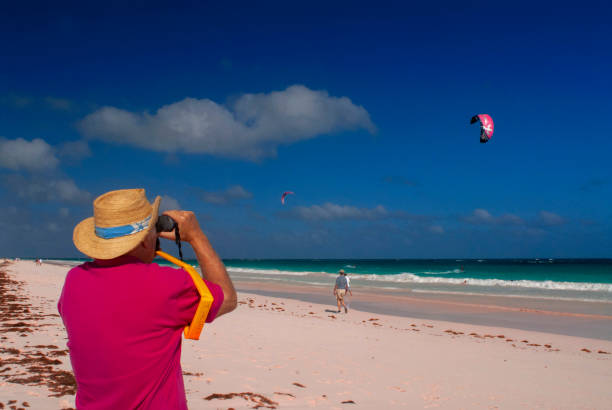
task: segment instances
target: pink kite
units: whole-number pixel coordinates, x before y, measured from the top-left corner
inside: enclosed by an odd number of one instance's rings
[[[281,203],[284,204],[285,204],[285,197],[290,194],[294,194],[295,193],[291,191],[287,191],[283,193],[281,197]]]
[[[485,143],[489,141],[493,134],[494,130],[494,124],[492,118],[487,114],[479,114],[471,118],[470,124],[477,122],[475,121],[480,121],[481,128],[480,139],[480,143]]]

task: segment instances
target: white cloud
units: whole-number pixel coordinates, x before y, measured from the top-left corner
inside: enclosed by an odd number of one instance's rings
[[[176,199],[172,197],[167,195],[163,195],[161,198],[160,209],[160,213],[169,210],[180,210],[181,208],[180,204],[179,203]]]
[[[534,229],[541,227],[562,225],[567,222],[564,218],[555,213],[543,210],[539,212],[535,218],[530,218],[526,220],[514,214],[503,214],[499,216],[494,216],[485,209],[475,209],[470,215],[460,218],[464,221],[471,224],[480,225],[493,225],[516,226],[521,226]]]
[[[547,211],[541,210],[538,215],[539,217],[539,221],[542,225],[551,226],[560,225],[565,223],[565,219],[563,218],[559,215],[555,213]]]
[[[22,138],[11,140],[0,138],[0,167],[15,170],[40,171],[48,170],[56,168],[59,162],[52,147],[43,140],[38,138],[28,141]]]
[[[26,178],[20,175],[3,175],[0,180],[7,188],[16,193],[19,198],[38,201],[52,201],[72,203],[88,203],[91,199],[91,195],[89,192],[79,189],[72,179],[46,178],[37,177],[33,178]]]
[[[55,191],[55,195],[60,201],[75,202],[79,203],[82,202],[88,202],[92,196],[89,192],[79,189],[73,181],[69,179],[58,179],[49,181],[47,185],[49,189]],[[53,197],[53,194],[50,196]]]
[[[72,102],[69,100],[60,98],[50,97],[46,97],[44,100],[46,104],[47,104],[52,108],[56,110],[67,111],[69,111],[72,107]]]
[[[239,200],[250,199],[254,196],[250,192],[246,191],[242,186],[238,185],[234,185],[227,188],[226,190],[217,192],[204,192],[202,198],[205,202],[213,204],[221,205],[235,202]]]
[[[74,141],[70,141],[63,144],[59,147],[59,156],[65,159],[76,161],[83,159],[92,155],[91,150],[87,142],[83,140],[78,140]]]
[[[525,222],[522,218],[516,215],[512,214],[503,214],[496,219],[497,224],[508,225],[523,225]]]
[[[19,108],[23,108],[29,105],[33,102],[32,98],[25,96],[10,94],[6,95],[0,96],[0,104],[4,104],[12,106]]]
[[[429,231],[433,233],[439,234],[443,234],[445,231],[443,227],[439,225],[433,225],[429,227]]]
[[[313,205],[309,207],[297,206],[288,213],[301,219],[313,221],[322,220],[355,219],[379,219],[391,216],[384,206],[380,205],[373,208],[358,208],[353,206],[339,205],[331,203],[326,203],[322,205]]]
[[[71,110],[74,106],[73,102],[67,99],[54,97],[50,96],[42,98],[40,97],[33,97],[24,95],[10,94],[0,95],[0,104],[3,104],[13,106],[17,108],[23,108],[34,105],[38,106],[42,104],[54,110],[67,111]]]
[[[461,218],[465,221],[471,224],[482,225],[522,225],[525,223],[523,219],[516,215],[512,214],[504,214],[500,216],[495,217],[488,211],[484,209],[476,209],[468,216]]]
[[[474,223],[488,223],[493,220],[492,216],[487,210],[483,209],[475,209],[472,214],[471,216],[467,217],[468,221]]]
[[[189,98],[160,108],[154,114],[130,112],[113,107],[104,107],[87,116],[80,122],[79,127],[83,134],[91,138],[164,152],[179,152],[202,153],[255,160],[275,155],[278,146],[312,138],[324,134],[350,130],[365,129],[373,133],[377,130],[363,106],[354,105],[348,97],[332,97],[325,91],[315,91],[301,85],[294,85],[285,90],[262,94],[245,94],[226,106],[207,99],[197,99]]]

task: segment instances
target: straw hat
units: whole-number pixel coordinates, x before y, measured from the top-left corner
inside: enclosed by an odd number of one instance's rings
[[[346,272],[342,269],[340,269],[339,272],[340,274],[344,274]]]
[[[105,193],[94,200],[93,205],[94,216],[81,221],[75,228],[73,234],[73,241],[76,247],[83,253],[95,259],[112,259],[127,253],[139,245],[157,222],[160,199],[159,195],[152,204],[147,200],[144,189],[125,189]]]

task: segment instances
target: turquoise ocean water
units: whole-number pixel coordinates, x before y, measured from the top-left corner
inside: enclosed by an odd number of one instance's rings
[[[410,292],[433,293],[482,294],[506,296],[612,302],[612,259],[601,260],[587,259],[497,259],[493,260],[477,259],[411,260],[376,260],[329,260],[225,260],[227,268],[237,280],[259,280],[332,286],[339,269],[345,269],[354,289],[360,287],[396,289]]]
[[[612,304],[612,259],[445,259],[441,260],[389,259],[364,260],[358,259],[249,260],[228,259],[224,261],[234,281],[266,281],[331,287],[339,269],[344,269],[351,279],[351,286],[355,289],[362,287],[388,289],[394,289],[405,292],[496,295],[510,297],[543,298],[608,302]],[[197,265],[197,260],[190,260],[191,265]],[[158,263],[165,263],[157,258]],[[79,261],[71,260],[73,264]]]

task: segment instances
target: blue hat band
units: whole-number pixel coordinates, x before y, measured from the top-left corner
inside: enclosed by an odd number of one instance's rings
[[[125,225],[114,227],[101,227],[95,226],[95,235],[103,239],[111,239],[131,235],[142,231],[148,228],[151,219],[151,215],[144,220]]]

